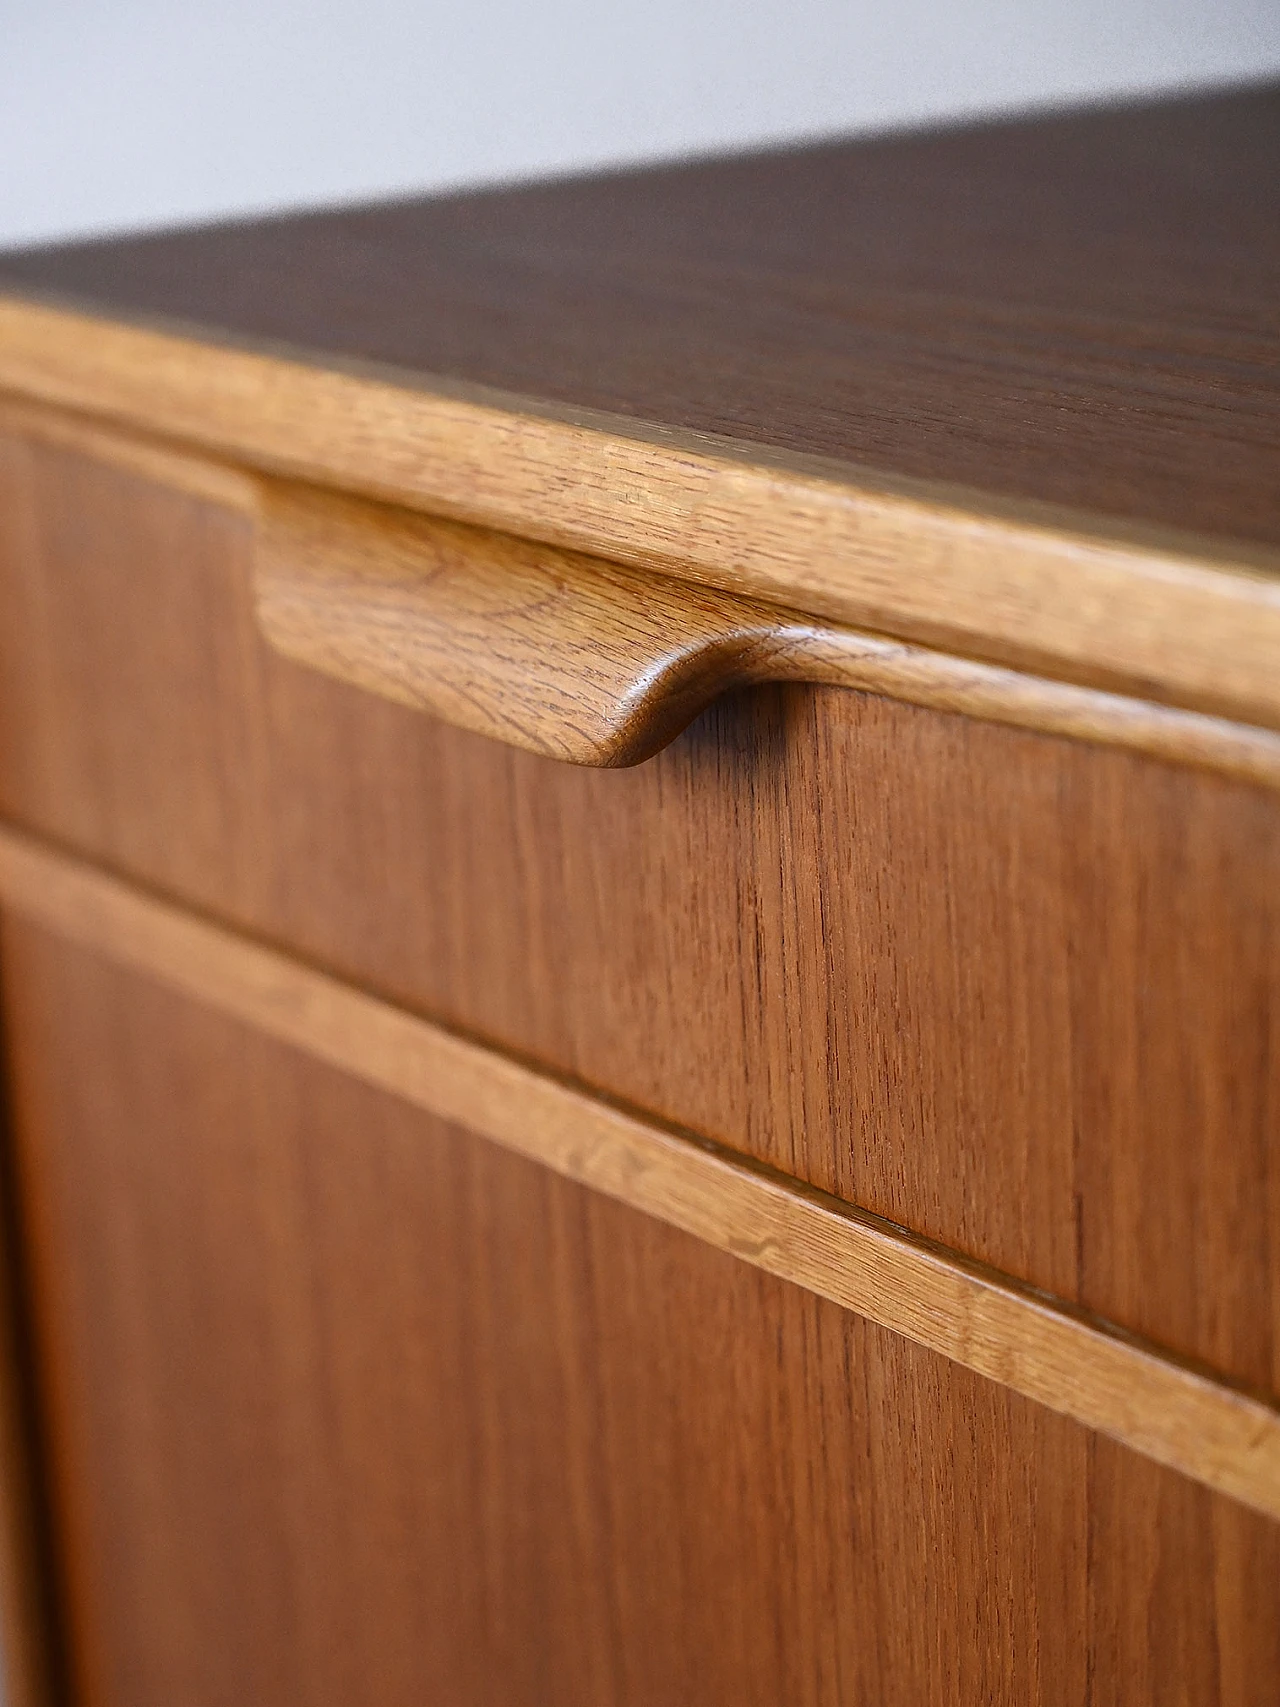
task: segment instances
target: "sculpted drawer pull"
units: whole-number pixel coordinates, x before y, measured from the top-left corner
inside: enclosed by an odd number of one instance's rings
[[[837,670],[844,649],[840,633],[762,603],[482,529],[293,487],[271,486],[263,492],[256,576],[259,622],[274,647],[294,659],[473,731],[552,757],[594,766],[632,766],[666,745],[717,695],[746,684],[777,680],[824,680]]]
[[[260,627],[274,648],[298,662],[461,727],[546,756],[593,766],[628,766],[646,759],[672,740],[716,697],[737,687],[768,682],[800,682],[856,688],[977,717],[1140,750],[1225,771],[1273,786],[1280,784],[1280,733],[1022,672],[843,627],[763,602],[485,529],[279,481],[260,481],[256,505],[255,589]]]

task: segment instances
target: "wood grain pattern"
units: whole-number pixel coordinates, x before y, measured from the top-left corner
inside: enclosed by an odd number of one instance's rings
[[[830,467],[615,421],[559,417],[527,399],[493,398],[448,386],[431,391],[95,319],[35,303],[0,300],[0,388],[176,438],[238,461],[754,597],[978,658],[1273,728],[1279,726],[1280,577],[1275,550],[1154,528],[1104,525],[1082,512],[1035,509],[869,471]]]
[[[15,1025],[24,1199],[39,1254],[47,1388],[56,1399],[60,1508],[72,1573],[79,1697],[90,1707],[370,1704],[659,1703],[1017,1707],[1099,1700],[1212,1707],[1270,1703],[1280,1666],[1280,1527],[758,1270],[376,1093],[271,1041],[10,919],[4,938]]]
[[[924,644],[1276,728],[1280,523],[1273,469],[1278,414],[1273,185],[1280,154],[1280,94],[1274,88],[923,137],[829,147],[501,193],[264,221],[4,257],[0,323],[0,387],[175,435],[262,466],[764,598]]]
[[[121,963],[432,1114],[469,1130],[857,1313],[1280,1520],[1280,1408],[1246,1396],[981,1267],[912,1237],[891,1224],[655,1126],[263,948],[203,923],[5,830],[0,830],[0,902],[73,942]]]
[[[0,262],[0,388],[0,813],[109,866],[4,842],[12,906],[0,920],[17,1120],[13,1148],[77,1695],[92,1707],[219,1702],[793,1702],[1269,1702],[1280,1668],[1280,1365],[1280,806],[1252,759],[1218,776],[1094,741],[1119,718],[1266,751],[1280,726],[1280,518],[1274,476],[1279,91],[1255,93],[31,255]],[[648,767],[602,777],[505,750],[270,654],[251,606],[260,478],[310,481],[431,516],[394,527],[466,554],[497,528],[507,584],[557,550],[596,553],[642,617],[639,574],[859,630],[861,680],[922,704],[797,683],[722,700]],[[952,711],[1007,716],[1030,673],[1073,741]]]
[[[443,380],[737,442],[761,464],[779,451],[1152,525],[1280,547],[1274,452],[1280,416],[1275,285],[1280,256],[1274,189],[1280,169],[1280,86],[1271,86],[797,148],[657,169],[611,172],[549,184],[255,219],[11,254],[0,259],[3,283],[18,294],[61,293],[111,320],[173,326],[207,342],[292,349],[313,366],[381,365],[428,392]]]
[[[917,703],[1088,740],[1110,742],[1276,787],[1280,784],[1280,734],[1024,674],[834,625],[791,611],[476,528],[272,481],[259,484],[254,505],[254,599],[266,638],[287,657],[465,728],[550,757],[599,766],[626,766],[653,756],[722,693],[768,682],[794,681],[881,692]],[[177,488],[200,492],[195,479]]]
[[[810,638],[814,627],[762,606],[506,536],[278,484],[262,487],[255,542],[254,592],[259,621],[270,644],[293,660],[492,738],[553,758],[601,766],[634,765],[664,747],[719,694],[752,681]]]
[[[251,603],[252,531],[244,518],[69,451],[8,445],[0,456],[0,578],[8,621],[0,627],[0,812],[399,1004],[506,1047],[1078,1304],[1253,1388],[1280,1394],[1279,1125],[1280,814],[1274,794],[1146,760],[841,690],[770,688],[724,701],[648,766],[598,773],[510,751],[288,664],[260,642]]]

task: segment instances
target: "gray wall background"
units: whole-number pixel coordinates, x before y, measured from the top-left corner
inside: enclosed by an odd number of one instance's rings
[[[1280,0],[694,0],[208,0],[0,0],[0,245],[394,191],[471,183],[780,140],[1280,74]]]

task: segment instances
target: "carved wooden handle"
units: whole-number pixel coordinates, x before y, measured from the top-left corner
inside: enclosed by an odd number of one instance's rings
[[[1213,766],[1273,786],[1280,784],[1280,735],[1021,672],[834,625],[758,601],[486,530],[282,482],[259,485],[256,593],[260,625],[271,644],[292,659],[475,732],[551,757],[594,766],[634,765],[670,742],[713,698],[737,686],[770,681],[800,681],[863,689],[926,705]]]
[[[818,679],[833,661],[833,633],[773,607],[500,534],[291,486],[271,485],[263,488],[256,570],[257,607],[262,630],[277,649],[295,660],[463,727],[548,756],[598,767],[634,765],[669,743],[716,695],[761,680]]]

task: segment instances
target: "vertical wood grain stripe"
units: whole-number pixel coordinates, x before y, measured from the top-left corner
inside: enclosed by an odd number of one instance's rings
[[[696,1139],[658,1126],[227,930],[206,922],[0,826],[0,903],[74,941],[364,1081],[676,1227],[728,1253],[856,1312],[1266,1514],[1280,1520],[1280,1411],[1133,1338],[876,1217]]]

